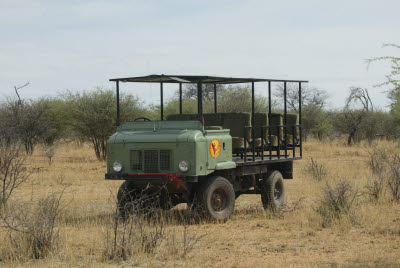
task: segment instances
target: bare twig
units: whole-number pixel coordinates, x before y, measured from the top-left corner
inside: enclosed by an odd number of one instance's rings
[[[27,83],[23,85],[18,87],[16,86],[14,86],[15,91],[18,98],[18,104],[21,105],[22,103],[22,99],[21,99],[19,94],[18,91],[18,90],[23,88],[29,85],[30,83],[31,82],[27,82]]]

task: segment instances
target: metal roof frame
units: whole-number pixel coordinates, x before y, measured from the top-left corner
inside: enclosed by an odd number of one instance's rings
[[[217,84],[228,84],[251,83],[251,112],[252,137],[255,136],[254,122],[255,108],[255,83],[260,82],[264,82],[268,84],[268,97],[269,115],[271,115],[271,83],[283,83],[284,93],[284,126],[283,124],[284,130],[285,140],[287,140],[287,130],[286,126],[287,116],[287,83],[298,83],[299,101],[299,115],[300,137],[300,157],[302,157],[302,133],[301,129],[302,123],[302,97],[301,99],[302,84],[309,82],[306,80],[293,80],[277,79],[243,78],[209,76],[177,75],[158,75],[154,74],[152,75],[135,77],[117,78],[108,80],[116,83],[117,113],[117,125],[120,125],[120,113],[119,90],[119,86],[120,82],[124,83],[128,82],[147,83],[160,83],[160,104],[161,120],[164,120],[163,91],[163,84],[168,83],[179,84],[179,110],[182,115],[182,84],[197,84],[198,113],[202,119],[203,117],[203,93],[202,84],[214,84],[214,113],[217,113]],[[255,158],[255,150],[253,145],[253,162]],[[287,143],[285,149],[285,157],[287,157]],[[269,121],[271,117],[269,116]]]
[[[108,81],[121,82],[127,82],[150,83],[188,83],[217,84],[233,84],[240,83],[263,82],[299,82],[306,83],[309,81],[303,80],[295,80],[275,79],[253,78],[243,78],[229,77],[207,76],[183,75],[159,75],[153,74],[153,75],[134,77],[117,78],[111,79]]]

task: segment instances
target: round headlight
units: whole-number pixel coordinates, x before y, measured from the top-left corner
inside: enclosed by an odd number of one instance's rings
[[[113,170],[116,172],[120,172],[122,169],[122,165],[119,161],[115,161],[113,164]]]
[[[189,163],[186,161],[182,161],[179,163],[179,167],[180,171],[185,172],[187,172],[189,169]]]

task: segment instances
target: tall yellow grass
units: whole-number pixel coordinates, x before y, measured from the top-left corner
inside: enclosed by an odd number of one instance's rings
[[[370,175],[370,171],[367,165],[369,145],[364,142],[349,148],[340,141],[322,143],[314,141],[305,143],[303,160],[295,162],[295,180],[285,180],[289,206],[298,200],[302,200],[300,208],[276,216],[262,210],[260,195],[244,195],[237,199],[235,211],[231,219],[224,224],[199,223],[187,225],[178,220],[173,211],[167,212],[165,237],[153,253],[147,253],[138,248],[128,260],[108,259],[106,253],[106,234],[112,227],[115,196],[121,182],[104,180],[105,163],[97,161],[90,146],[73,144],[59,145],[51,166],[39,147],[29,160],[28,165],[38,168],[29,181],[15,192],[12,202],[33,202],[52,193],[59,191],[68,186],[63,198],[63,204],[68,204],[62,212],[57,227],[60,232],[60,242],[57,249],[48,257],[42,260],[32,260],[23,256],[11,246],[7,233],[4,229],[0,229],[0,266],[8,267],[21,266],[53,267],[62,266],[79,266],[90,267],[126,265],[160,267],[185,266],[250,267],[280,267],[369,266],[373,267],[392,266],[400,266],[400,205],[387,196],[376,202],[372,202],[364,195],[359,196],[351,216],[345,217],[328,228],[322,228],[322,219],[315,210],[316,202],[322,194],[322,188],[328,183],[334,184],[338,180],[347,180],[362,193]],[[326,168],[327,174],[323,180],[317,181],[304,171],[311,157]],[[184,234],[193,237],[203,236],[186,256],[182,256]],[[382,141],[377,145],[398,148],[398,144]],[[184,210],[186,205],[180,205],[173,210]]]

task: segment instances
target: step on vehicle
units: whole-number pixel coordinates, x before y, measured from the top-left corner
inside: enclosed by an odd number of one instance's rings
[[[158,206],[168,209],[180,203],[187,203],[188,207],[196,210],[211,219],[226,221],[233,213],[236,199],[242,194],[260,194],[263,206],[267,209],[276,209],[285,201],[284,179],[293,179],[293,161],[302,159],[301,89],[303,84],[309,82],[300,80],[284,80],[203,76],[167,75],[148,75],[150,76],[109,79],[116,83],[117,109],[117,132],[109,138],[107,145],[107,172],[104,177],[108,180],[124,180],[118,192],[119,212],[125,217],[142,195],[153,197],[147,199],[146,206]],[[160,87],[160,121],[154,121],[142,117],[130,122],[120,123],[120,110],[119,99],[120,83],[158,83]],[[217,86],[244,83],[251,85],[251,113],[219,113],[217,102]],[[198,114],[182,114],[182,84],[197,84]],[[163,96],[165,84],[176,84],[179,91],[179,114],[170,114],[164,118]],[[283,84],[283,113],[272,113],[271,108],[271,90],[273,84]],[[288,84],[294,84],[298,89],[299,96],[298,113],[291,113],[287,111],[286,93]],[[255,112],[255,83],[268,92],[268,111]],[[203,87],[206,83],[214,86],[214,113],[203,113]]]

